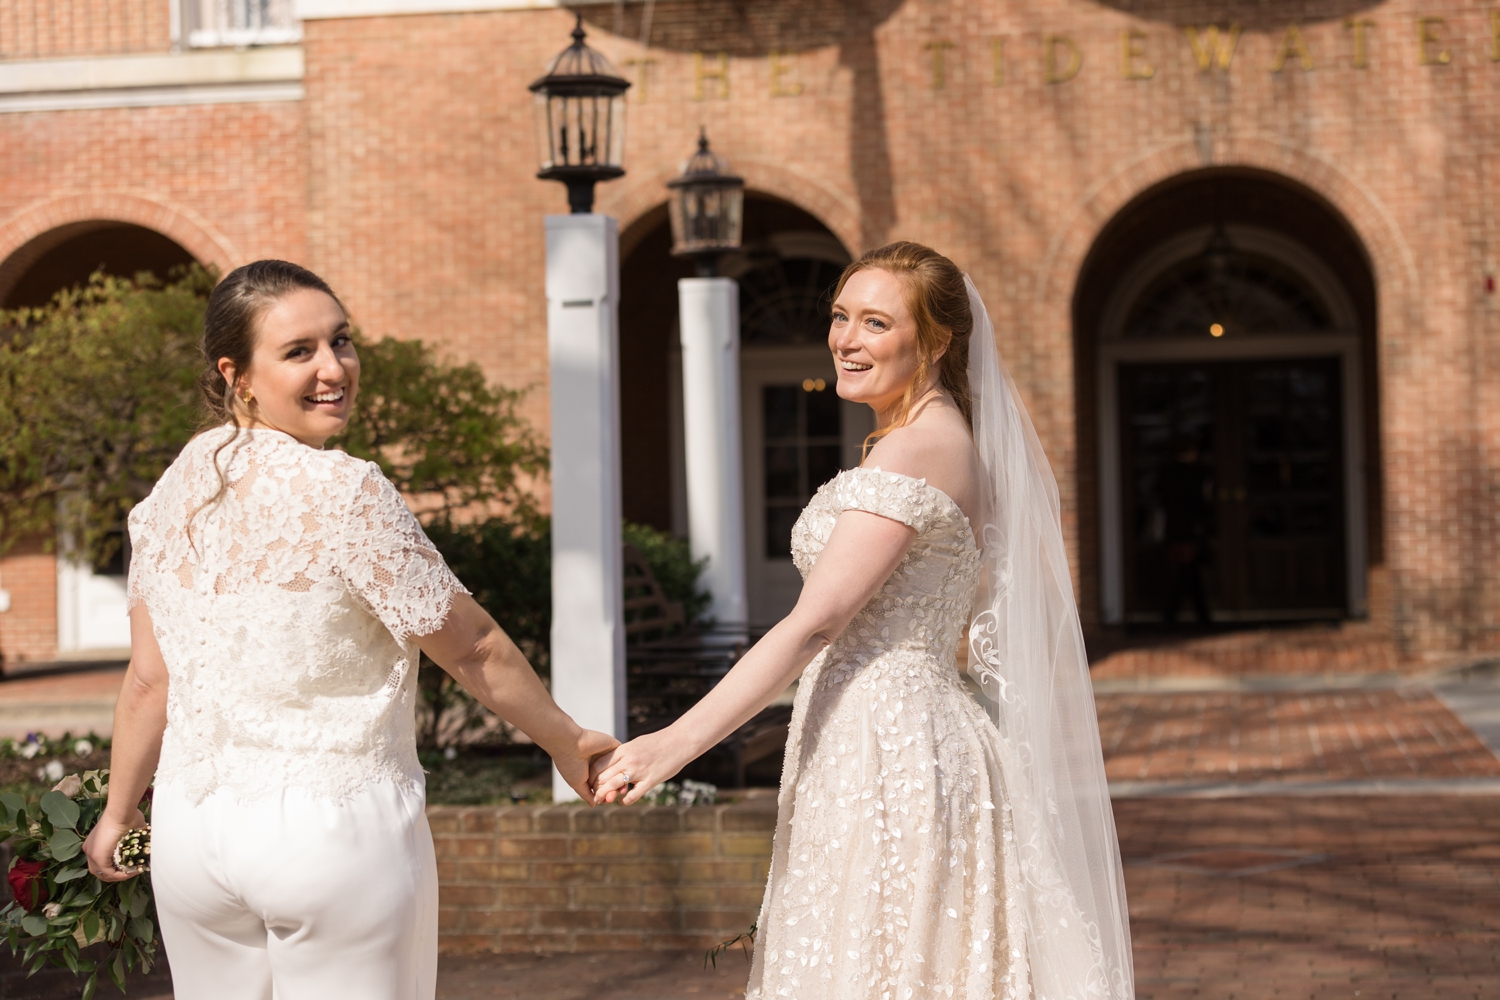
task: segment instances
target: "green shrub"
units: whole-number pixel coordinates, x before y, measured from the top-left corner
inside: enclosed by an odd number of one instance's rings
[[[623,530],[625,542],[635,546],[643,555],[667,597],[682,604],[689,624],[707,624],[707,612],[713,596],[699,585],[699,579],[708,562],[707,558],[696,561],[692,559],[688,542],[651,527],[627,522]]]

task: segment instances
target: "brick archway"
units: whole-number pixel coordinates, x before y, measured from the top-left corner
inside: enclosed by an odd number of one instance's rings
[[[226,237],[190,209],[132,194],[119,192],[69,195],[33,203],[0,222],[0,297],[4,296],[29,266],[49,250],[76,235],[102,223],[127,223],[150,229],[173,240],[199,262],[226,273],[240,262],[240,253]]]
[[[1036,288],[1036,306],[1045,325],[1060,330],[1068,329],[1072,296],[1088,255],[1102,231],[1117,214],[1146,191],[1181,174],[1209,168],[1250,168],[1287,177],[1319,195],[1341,214],[1359,238],[1369,256],[1379,291],[1379,312],[1386,325],[1396,319],[1404,328],[1421,327],[1420,302],[1412,292],[1418,285],[1415,257],[1388,209],[1365,185],[1325,160],[1311,154],[1264,139],[1251,137],[1225,140],[1206,156],[1197,142],[1187,141],[1156,149],[1128,163],[1090,187],[1048,249]]]

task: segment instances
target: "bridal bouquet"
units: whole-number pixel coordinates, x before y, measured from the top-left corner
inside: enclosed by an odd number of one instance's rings
[[[123,993],[127,971],[150,971],[160,944],[150,883],[142,878],[106,883],[90,875],[81,845],[105,809],[109,770],[99,770],[66,776],[32,806],[16,793],[0,794],[0,841],[9,837],[14,858],[7,877],[15,900],[0,910],[0,931],[15,952],[21,952],[30,976],[50,962],[86,977],[82,990],[83,1000],[92,999],[102,970]],[[123,871],[149,871],[149,831],[129,834],[116,850],[116,863]],[[107,945],[105,951],[84,953],[90,945]],[[148,801],[141,806],[150,818]]]

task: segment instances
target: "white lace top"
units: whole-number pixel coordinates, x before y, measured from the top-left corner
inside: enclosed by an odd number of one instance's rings
[[[380,779],[423,787],[414,731],[416,645],[410,639],[439,629],[461,587],[401,498],[376,465],[338,451],[314,449],[277,430],[246,430],[217,456],[230,487],[213,506],[202,506],[220,487],[212,456],[232,432],[226,426],[200,435],[187,446],[128,519],[133,549],[129,583],[129,605],[146,604],[170,676],[167,721],[157,781],[179,781],[194,802],[223,787],[247,802],[293,787],[337,801]]]

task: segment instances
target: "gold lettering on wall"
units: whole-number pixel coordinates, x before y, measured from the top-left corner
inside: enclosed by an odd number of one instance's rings
[[[1078,74],[1082,65],[1082,52],[1076,42],[1068,36],[1059,34],[1049,34],[1044,37],[1045,82],[1049,84],[1059,84],[1069,81]],[[1067,62],[1060,67],[1058,61],[1058,47],[1067,49]]]
[[[1187,37],[1200,72],[1207,73],[1216,66],[1220,70],[1227,72],[1230,68],[1241,32],[1241,26],[1235,22],[1225,31],[1221,32],[1217,25],[1211,25],[1201,30],[1190,25],[1183,28]]]
[[[1005,81],[1005,71],[1006,67],[1004,49],[1005,37],[996,37],[991,39],[992,79],[992,84],[997,87],[1003,85]]]
[[[1144,33],[1134,29],[1121,30],[1121,49],[1120,62],[1122,79],[1148,80],[1154,76],[1154,67],[1144,59],[1143,43],[1146,37]]]
[[[1352,33],[1353,54],[1351,64],[1353,68],[1364,69],[1368,68],[1368,51],[1366,30],[1376,25],[1372,20],[1351,18],[1344,21],[1344,27]]]
[[[770,93],[772,97],[792,97],[799,96],[803,90],[802,82],[796,80],[796,55],[772,50],[769,54],[770,82]]]
[[[715,57],[715,66],[711,68],[705,65],[704,53],[696,50],[693,54],[694,70],[694,101],[701,101],[705,99],[705,81],[713,80],[716,84],[717,97],[726,100],[729,96],[729,85],[727,52],[718,52]]]
[[[1303,70],[1310,71],[1314,69],[1314,63],[1302,32],[1296,24],[1291,24],[1286,28],[1281,46],[1276,54],[1271,67],[1272,74],[1282,72],[1289,57],[1296,54]]]
[[[931,86],[933,90],[943,89],[946,83],[946,53],[955,46],[951,41],[941,39],[925,43],[923,48],[931,54]]]
[[[1416,20],[1420,65],[1445,65],[1450,62],[1451,54],[1446,46],[1442,47],[1434,53],[1431,46],[1443,44],[1438,30],[1446,26],[1445,17],[1423,17]]]
[[[650,68],[656,64],[657,60],[649,58],[626,59],[623,65],[637,69],[635,74],[633,99],[638,103],[647,103],[649,95]]]

